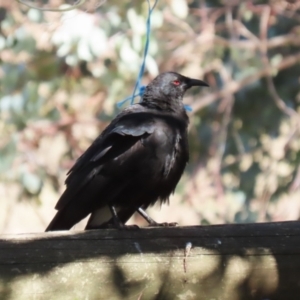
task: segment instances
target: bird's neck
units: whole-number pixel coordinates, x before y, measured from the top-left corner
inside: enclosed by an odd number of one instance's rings
[[[168,99],[160,98],[148,97],[145,94],[142,100],[143,105],[144,105],[150,108],[156,109],[160,111],[168,112],[173,113],[178,113],[180,114],[183,110],[185,113],[185,109],[183,104],[182,99]]]
[[[148,109],[150,108],[160,114],[167,115],[174,117],[181,120],[185,125],[186,127],[189,122],[189,119],[185,109],[182,102],[181,105],[170,105],[170,103],[163,101],[151,101],[143,99],[141,103],[139,103],[139,104]]]

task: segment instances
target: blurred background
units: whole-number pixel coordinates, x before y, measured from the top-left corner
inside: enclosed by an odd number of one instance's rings
[[[190,162],[168,206],[149,208],[150,215],[158,221],[177,222],[182,225],[298,220],[300,212],[300,131],[300,1],[274,1],[160,0],[152,15],[151,42],[142,84],[146,84],[160,72],[174,70],[187,76],[202,79],[209,83],[210,88],[194,89],[185,96],[185,103],[191,105],[189,134],[190,146]],[[41,9],[33,9],[16,0],[4,1],[0,5],[0,233],[18,233],[43,231],[55,212],[54,206],[63,190],[67,171],[75,161],[120,110],[115,104],[132,93],[142,60],[148,10],[147,1],[87,0],[81,6],[65,12],[51,12],[49,8],[66,8],[76,5],[75,1],[54,0],[24,1]],[[144,224],[136,215],[130,223]],[[84,224],[78,224],[74,229],[81,229]]]

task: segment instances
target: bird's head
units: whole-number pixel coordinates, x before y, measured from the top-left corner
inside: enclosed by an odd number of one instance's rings
[[[159,75],[146,87],[145,93],[143,98],[143,102],[149,102],[154,103],[161,107],[163,106],[167,108],[168,106],[175,107],[177,103],[178,105],[183,106],[182,101],[185,92],[190,88],[194,86],[208,86],[208,84],[203,81],[196,79],[189,78],[175,72],[167,72]]]

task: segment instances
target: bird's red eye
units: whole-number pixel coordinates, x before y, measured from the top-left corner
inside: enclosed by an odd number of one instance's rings
[[[176,86],[180,85],[180,81],[179,80],[175,80],[174,79],[173,84]]]

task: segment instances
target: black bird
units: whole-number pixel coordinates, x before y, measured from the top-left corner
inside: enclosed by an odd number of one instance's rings
[[[111,225],[123,228],[128,219],[137,211],[152,225],[156,224],[143,210],[159,201],[165,203],[175,188],[189,159],[187,134],[188,118],[182,101],[184,93],[193,86],[208,86],[204,81],[186,77],[174,72],[167,72],[159,75],[147,86],[141,102],[128,107],[118,114],[100,135],[77,161],[68,173],[66,181],[66,188],[55,207],[58,211],[45,231],[64,230],[69,229],[91,213],[86,229],[101,228]]]

